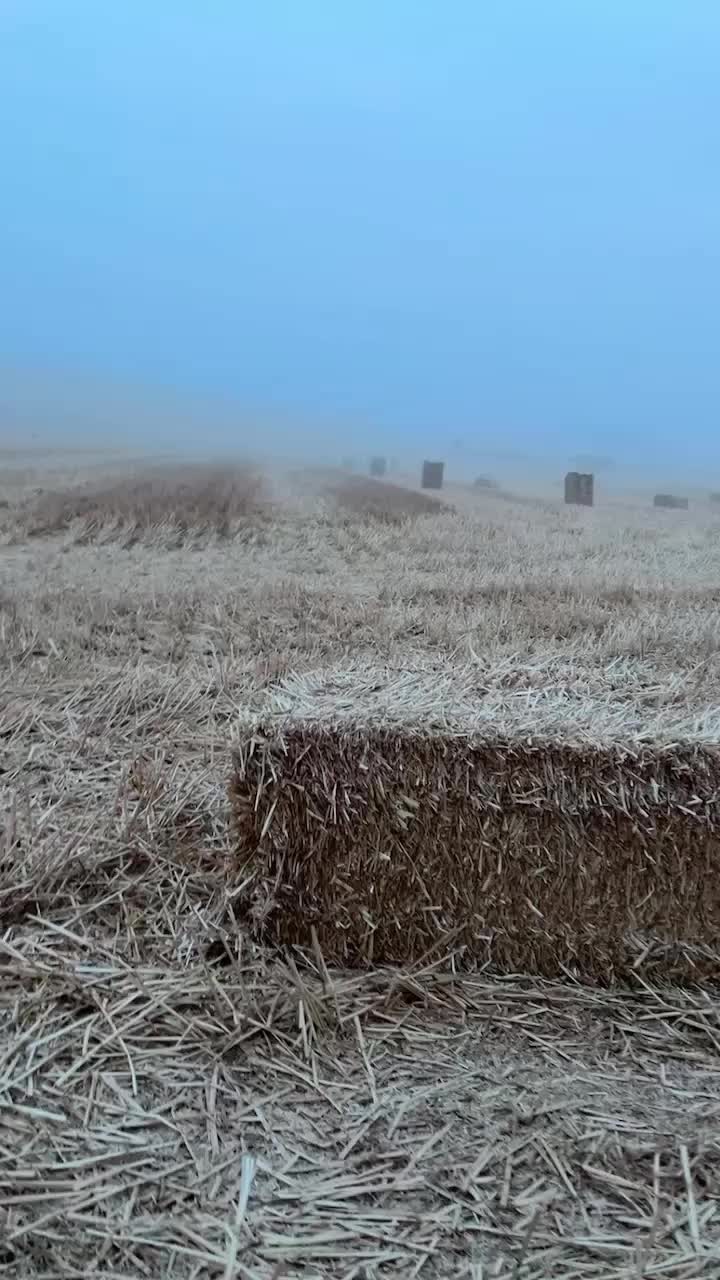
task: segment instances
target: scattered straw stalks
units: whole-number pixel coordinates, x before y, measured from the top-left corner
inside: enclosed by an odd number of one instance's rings
[[[434,967],[350,977],[328,969],[319,952],[285,964],[244,942],[226,899],[227,921],[196,931],[197,951],[160,964],[144,941],[138,913],[143,881],[131,872],[115,880],[114,895],[33,917],[0,941],[2,1052],[0,1059],[0,1273],[16,1276],[149,1274],[271,1278],[279,1269],[332,1276],[489,1274],[503,1280],[519,1277],[714,1276],[720,1247],[717,1047],[720,1025],[717,1004],[690,992],[641,990],[634,996],[526,980],[459,979]],[[191,877],[179,877],[168,900],[167,923],[146,921],[156,939],[189,919],[202,900]]]

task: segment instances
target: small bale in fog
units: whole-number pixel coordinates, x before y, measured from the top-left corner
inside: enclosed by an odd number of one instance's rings
[[[656,507],[675,509],[688,509],[689,505],[689,501],[687,497],[681,497],[670,494],[655,494],[652,504]]]
[[[477,489],[487,489],[489,490],[497,488],[497,484],[492,477],[485,475],[478,475],[473,482],[473,487]]]
[[[566,473],[564,487],[565,504],[593,506],[594,500],[594,474],[573,471]]]
[[[370,475],[373,477],[381,477],[385,475],[387,468],[386,458],[383,456],[374,456],[370,462]]]
[[[444,462],[440,461],[426,461],[423,462],[422,473],[422,489],[429,489],[438,490],[443,488]]]
[[[712,491],[709,496],[709,501],[713,504],[720,505],[720,491]]]

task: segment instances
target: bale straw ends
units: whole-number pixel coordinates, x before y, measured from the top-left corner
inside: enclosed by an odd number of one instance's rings
[[[262,912],[264,934],[275,943],[308,946],[316,936],[328,961],[340,965],[412,963],[459,948],[465,963],[557,976],[568,970],[603,982],[634,973],[640,954],[645,968],[677,980],[720,974],[715,947],[720,933],[720,754],[714,748],[620,750],[517,742],[474,742],[462,736],[307,724],[294,725],[278,738],[247,737],[238,749],[231,791],[236,837],[237,874],[249,883]]]

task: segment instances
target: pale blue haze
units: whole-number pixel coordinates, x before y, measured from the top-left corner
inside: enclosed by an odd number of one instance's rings
[[[716,0],[305,0],[2,0],[0,7],[0,154],[2,159],[0,357],[6,365],[59,368],[233,397],[239,402],[375,424],[397,439],[460,434],[534,452],[594,448],[633,458],[648,450],[720,459],[720,3]]]

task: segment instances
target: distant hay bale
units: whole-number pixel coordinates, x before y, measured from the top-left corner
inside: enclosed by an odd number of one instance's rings
[[[230,789],[235,831],[235,875],[247,885],[260,933],[275,944],[309,947],[317,937],[325,959],[334,965],[411,964],[454,950],[466,966],[491,964],[507,972],[528,971],[555,978],[568,970],[603,983],[632,975],[639,969],[671,980],[720,979],[720,802],[720,751],[707,747],[659,748],[577,747],[520,740],[476,741],[460,735],[297,722],[278,735],[246,737],[238,749]]]
[[[371,459],[369,469],[371,477],[379,478],[385,475],[387,468],[386,458],[381,456],[376,456]]]
[[[689,506],[689,501],[687,497],[679,497],[674,495],[662,493],[654,495],[653,504],[656,507],[687,510]]]
[[[477,489],[496,489],[497,485],[492,477],[485,475],[478,475],[473,482],[473,487]]]
[[[566,473],[564,484],[564,495],[566,504],[593,506],[594,500],[594,477],[592,473],[583,473],[576,471]]]
[[[720,491],[712,491],[709,496],[709,501],[714,504],[720,504]]]
[[[424,489],[441,490],[443,486],[444,462],[440,461],[426,461],[423,462],[421,487]]]

